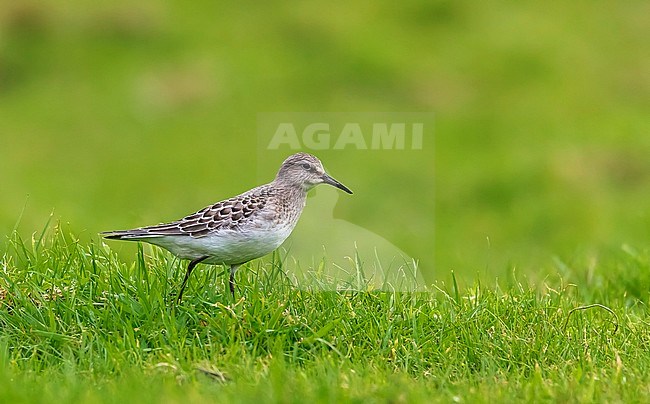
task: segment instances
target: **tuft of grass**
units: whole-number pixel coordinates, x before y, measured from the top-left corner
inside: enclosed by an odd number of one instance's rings
[[[648,373],[650,334],[647,322],[647,293],[629,294],[627,287],[650,262],[648,254],[626,248],[621,255],[613,255],[611,270],[601,278],[593,277],[582,286],[560,280],[541,289],[514,283],[506,287],[477,284],[461,291],[453,275],[451,288],[439,283],[426,292],[323,292],[294,289],[282,272],[282,263],[277,257],[253,263],[238,273],[239,293],[234,301],[229,294],[222,268],[201,265],[190,281],[185,301],[178,305],[171,304],[184,271],[182,263],[160,250],[139,248],[134,263],[122,263],[104,242],[81,243],[58,227],[26,242],[15,232],[9,240],[1,262],[0,287],[0,401],[27,402],[118,401],[166,402],[210,400],[287,402],[311,400],[318,402],[371,400],[411,402],[520,400],[599,401],[647,401],[650,397]]]

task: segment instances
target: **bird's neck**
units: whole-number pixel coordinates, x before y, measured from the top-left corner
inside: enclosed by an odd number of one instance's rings
[[[300,197],[298,196],[306,197],[307,192],[314,186],[307,186],[303,184],[296,183],[287,181],[279,178],[276,178],[272,183],[275,187],[281,189],[285,190],[289,194],[295,197]]]
[[[299,218],[306,203],[307,195],[307,191],[301,185],[288,183],[281,181],[275,181],[270,184],[275,190],[276,209],[283,212],[283,215],[295,226]]]

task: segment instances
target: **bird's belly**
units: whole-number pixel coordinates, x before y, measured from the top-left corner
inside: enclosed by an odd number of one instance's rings
[[[276,228],[241,230],[222,230],[217,233],[198,238],[184,237],[171,240],[167,237],[161,238],[151,242],[167,249],[181,258],[192,260],[208,256],[203,262],[209,264],[240,264],[265,255],[279,247],[290,234],[294,227],[288,226],[274,227]]]

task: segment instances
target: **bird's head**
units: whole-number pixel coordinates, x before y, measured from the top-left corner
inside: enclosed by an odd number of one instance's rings
[[[307,191],[319,184],[323,183],[331,185],[348,193],[352,194],[351,190],[336,180],[326,173],[320,160],[316,157],[307,153],[301,152],[289,156],[283,163],[280,168],[276,177],[276,181],[294,186],[298,186]]]

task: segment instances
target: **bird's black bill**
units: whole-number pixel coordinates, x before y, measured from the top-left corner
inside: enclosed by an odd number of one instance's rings
[[[349,194],[353,194],[353,192],[348,188],[344,185],[327,174],[324,174],[322,178],[324,183],[331,185],[344,191],[348,193]]]

